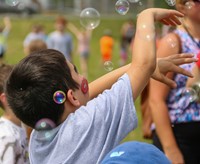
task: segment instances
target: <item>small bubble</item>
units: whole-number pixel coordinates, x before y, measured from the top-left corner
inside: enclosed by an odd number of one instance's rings
[[[176,0],[166,0],[166,3],[170,6],[175,6],[176,4]]]
[[[104,64],[104,69],[109,72],[113,70],[114,66],[114,64],[110,61],[106,61]]]
[[[56,91],[53,96],[53,99],[55,103],[60,104],[64,103],[66,99],[66,96],[64,92],[60,90],[58,91]]]
[[[126,15],[129,10],[129,2],[126,0],[118,0],[115,5],[115,8],[117,12],[121,15]]]

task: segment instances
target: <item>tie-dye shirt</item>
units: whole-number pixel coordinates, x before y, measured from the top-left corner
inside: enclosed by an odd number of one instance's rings
[[[183,95],[188,77],[181,74],[175,74],[174,76],[174,80],[175,80],[177,84],[177,88],[175,89],[170,90],[170,92],[167,99],[167,104],[169,111],[170,118],[172,123],[179,123],[196,121],[200,121],[200,103],[198,103],[190,101],[187,96],[183,96]],[[178,29],[177,28],[174,32],[180,37],[181,43],[182,53],[191,53],[195,55],[195,57],[200,50],[200,49],[194,42],[188,34],[188,33],[182,30]],[[187,70],[191,71],[195,63],[190,63],[192,64],[186,64],[180,66],[186,70]]]

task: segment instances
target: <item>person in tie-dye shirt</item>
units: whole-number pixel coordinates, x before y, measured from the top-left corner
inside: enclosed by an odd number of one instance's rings
[[[200,147],[200,103],[195,101],[191,101],[187,96],[183,96],[186,88],[188,77],[178,74],[171,73],[167,75],[177,82],[177,88],[172,89],[158,82],[151,80],[150,87],[150,101],[151,111],[153,118],[154,123],[152,127],[153,129],[153,144],[162,150],[173,163],[184,164],[182,163],[195,164],[200,163],[199,151]],[[179,26],[172,32],[163,37],[157,50],[158,57],[163,57],[171,55],[177,53],[191,53],[196,56],[200,49],[200,45],[198,44],[200,37],[200,0],[176,0],[176,8],[185,15],[183,21],[182,19],[183,25]],[[196,63],[182,65],[182,69],[183,68],[191,72]]]

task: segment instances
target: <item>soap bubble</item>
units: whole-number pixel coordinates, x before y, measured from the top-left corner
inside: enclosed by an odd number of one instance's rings
[[[189,1],[185,3],[185,5],[186,9],[190,10],[191,9],[194,7],[195,3],[193,1]]]
[[[98,11],[96,9],[92,8],[86,8],[83,10],[82,11],[80,15],[80,22],[83,27],[89,30],[95,29],[100,23],[100,15]]]
[[[130,3],[137,3],[141,0],[129,0]]]
[[[39,131],[52,130],[54,128],[55,128],[56,125],[55,124],[53,121],[47,118],[45,118],[40,120],[36,123],[35,128],[35,129]]]
[[[104,64],[104,68],[105,70],[110,72],[111,71],[113,70],[114,66],[114,64],[110,61],[106,61]]]
[[[125,15],[129,10],[129,2],[126,0],[118,0],[115,5],[115,8],[117,12],[121,15]]]
[[[20,0],[7,0],[5,1],[7,5],[11,6],[15,6],[19,4]]]
[[[171,6],[175,6],[176,4],[176,0],[165,0],[168,5]]]
[[[186,98],[184,99],[188,101],[190,102],[193,102],[197,100],[198,96],[197,98],[197,94],[196,91],[192,88],[184,88],[182,91],[181,96]]]

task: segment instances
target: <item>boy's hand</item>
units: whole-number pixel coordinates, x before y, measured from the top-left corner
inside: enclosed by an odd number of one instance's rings
[[[176,87],[176,83],[165,75],[169,72],[173,72],[178,73],[191,77],[193,77],[193,75],[189,72],[180,67],[179,66],[179,65],[189,63],[196,62],[198,59],[195,58],[194,59],[192,54],[177,54],[162,58],[158,58],[157,61],[157,65],[156,69],[153,74],[152,77],[153,78],[156,80],[166,84],[171,87],[174,88]]]

